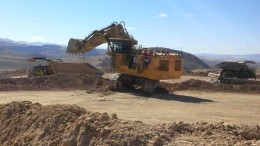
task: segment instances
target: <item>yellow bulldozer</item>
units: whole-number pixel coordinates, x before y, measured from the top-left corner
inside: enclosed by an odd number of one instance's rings
[[[127,31],[123,22],[119,23],[114,22],[110,25],[100,30],[96,30],[91,33],[84,39],[78,39],[70,38],[66,52],[74,54],[78,54],[86,52],[91,50],[104,43],[108,43],[107,52],[108,55],[111,56],[112,62],[111,66],[112,70],[115,74],[110,78],[110,82],[111,88],[115,90],[126,87],[133,87],[139,86],[145,93],[149,94],[153,93],[155,89],[159,86],[159,80],[172,79],[179,79],[181,76],[183,67],[182,54],[171,53],[170,50],[162,50],[152,49],[141,47],[135,39]]]

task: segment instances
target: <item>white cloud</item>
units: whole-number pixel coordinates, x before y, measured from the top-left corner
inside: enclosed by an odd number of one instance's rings
[[[160,13],[160,14],[155,16],[155,18],[164,18],[168,16],[168,15],[164,13]]]
[[[45,41],[47,39],[45,37],[37,36],[33,36],[29,38],[29,41],[33,41],[31,42],[38,41]]]

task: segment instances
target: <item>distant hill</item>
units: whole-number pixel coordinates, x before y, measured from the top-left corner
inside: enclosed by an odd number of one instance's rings
[[[51,45],[57,45],[59,44],[50,43],[36,42],[32,42],[28,43],[30,42],[20,41],[12,41],[14,40],[0,38],[0,45],[2,46],[6,46],[21,45],[29,45],[36,46]],[[63,45],[58,45],[61,46]]]
[[[198,57],[205,62],[211,66],[214,66],[219,63],[225,61],[247,61],[247,60],[256,62],[256,66],[259,67],[260,67],[260,54],[254,54],[238,55],[227,55],[211,54],[197,54]]]
[[[17,42],[11,41],[13,40],[5,39],[0,38],[0,46],[11,46],[15,44],[17,44]]]
[[[53,44],[53,45],[36,42],[36,43],[17,42],[7,39],[0,39],[0,51],[8,54],[12,54],[15,53],[25,57],[42,57],[61,58],[70,56],[72,55],[67,54],[65,50],[66,50],[66,47],[59,45],[57,45]],[[87,56],[96,56],[103,55],[105,54],[105,50],[103,50],[93,49],[93,50],[87,53],[84,54]],[[38,45],[30,45],[32,44],[36,44]],[[40,45],[39,44],[44,44],[42,45],[38,46]]]
[[[79,56],[67,54],[65,50],[66,50],[66,47],[60,45],[56,45],[54,44],[52,45],[38,42],[34,43],[20,42],[13,41],[9,39],[1,39],[0,37],[0,69],[21,68],[28,68],[30,67],[30,63],[28,63],[27,59],[31,57],[38,57],[59,58],[71,58],[69,57],[75,58]],[[84,56],[97,56],[104,55],[106,51],[106,50],[93,49],[93,50],[89,52],[84,54]]]
[[[0,68],[8,68],[12,67],[17,68],[26,68],[30,65],[29,64],[26,60],[31,57],[42,57],[55,58],[59,58],[67,60],[76,60],[81,57],[82,58],[82,54],[81,56],[66,54],[65,49],[66,51],[66,47],[59,45],[51,44],[46,44],[38,42],[36,43],[17,42],[7,39],[0,39]],[[194,55],[184,52],[179,52],[181,51],[170,49],[174,52],[177,53],[181,53],[183,54],[184,62],[184,69],[187,71],[194,69],[207,69],[211,67]],[[93,50],[86,53],[83,56],[102,56],[106,55],[106,49],[93,49]],[[169,49],[167,48],[157,47],[153,49]],[[36,44],[37,45],[32,45],[32,44]]]

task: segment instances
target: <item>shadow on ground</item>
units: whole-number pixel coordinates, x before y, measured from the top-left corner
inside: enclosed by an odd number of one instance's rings
[[[151,94],[151,98],[154,98],[166,100],[172,100],[182,102],[190,103],[194,103],[211,102],[215,102],[212,100],[206,99],[190,96],[180,95],[174,94],[170,94],[169,91],[164,88],[158,87],[155,91],[155,92],[152,96]]]
[[[161,93],[157,93],[147,98],[153,98],[165,100],[172,100],[182,102],[191,103],[195,103],[210,102],[215,102],[212,100],[206,99],[195,97],[182,95],[170,94]]]
[[[157,88],[154,93],[151,95],[144,94],[142,91],[134,89],[126,89],[118,91],[120,92],[132,94],[136,96],[138,96],[148,98],[154,98],[164,100],[170,100],[182,102],[191,103],[196,103],[211,102],[215,102],[212,100],[206,99],[190,96],[180,95],[174,94],[170,94],[167,89],[161,88]]]

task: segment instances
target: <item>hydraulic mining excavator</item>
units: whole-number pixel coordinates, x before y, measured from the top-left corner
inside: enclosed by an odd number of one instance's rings
[[[182,54],[171,53],[170,50],[161,50],[144,48],[136,44],[138,44],[136,39],[128,33],[123,22],[119,23],[114,22],[110,25],[100,30],[95,30],[88,36],[83,40],[71,38],[69,41],[67,49],[67,53],[78,54],[86,52],[91,50],[100,45],[104,43],[108,43],[107,52],[108,55],[111,56],[112,61],[111,67],[113,72],[115,73],[113,77],[110,78],[110,88],[116,90],[122,88],[131,88],[133,87],[142,89],[144,93],[151,94],[159,85],[159,80],[172,79],[178,79],[181,77],[183,65],[182,58]]]

